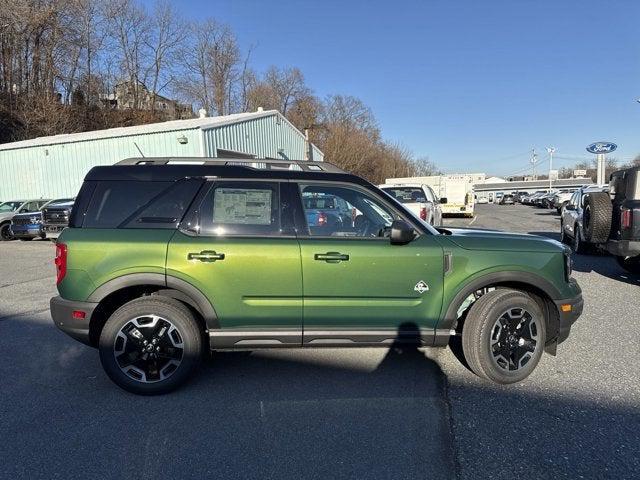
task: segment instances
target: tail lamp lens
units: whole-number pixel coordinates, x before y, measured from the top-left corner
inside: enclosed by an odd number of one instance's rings
[[[61,283],[64,278],[66,274],[67,268],[67,246],[61,243],[57,243],[56,246],[55,264],[57,273],[56,280],[57,285]]]
[[[421,207],[420,212],[420,217],[422,220],[426,220],[427,218],[427,208],[425,207]]]
[[[622,228],[627,229],[631,227],[632,219],[632,211],[629,209],[623,209],[621,212],[621,224]]]
[[[327,215],[324,213],[319,213],[318,218],[318,224],[319,226],[323,226],[327,224]]]

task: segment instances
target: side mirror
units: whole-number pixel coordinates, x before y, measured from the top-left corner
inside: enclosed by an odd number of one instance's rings
[[[569,211],[574,211],[576,210],[576,206],[572,204],[566,204],[564,208]]]
[[[448,203],[448,198],[446,197],[442,197],[439,199],[439,203],[441,204],[445,204]]]
[[[415,238],[416,234],[414,228],[403,220],[394,220],[391,226],[390,244],[395,245],[402,245],[406,244],[410,242]]]

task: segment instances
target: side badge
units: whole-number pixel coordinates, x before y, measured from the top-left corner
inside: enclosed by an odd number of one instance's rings
[[[423,281],[421,280],[415,285],[414,290],[415,291],[421,294],[429,290],[429,286]]]

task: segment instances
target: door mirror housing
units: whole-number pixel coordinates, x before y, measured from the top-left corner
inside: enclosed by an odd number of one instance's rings
[[[574,211],[576,210],[576,206],[572,204],[568,204],[563,208],[568,211]]]
[[[394,220],[391,226],[390,244],[395,245],[402,245],[407,244],[410,242],[416,237],[416,233],[413,227],[406,222],[402,220]]]
[[[448,198],[446,197],[442,197],[439,199],[439,203],[441,204],[445,204],[448,203]]]

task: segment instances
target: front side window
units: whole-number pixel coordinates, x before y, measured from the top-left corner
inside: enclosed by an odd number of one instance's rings
[[[300,190],[308,236],[377,238],[388,236],[392,222],[400,216],[378,199],[364,191],[354,188],[335,185],[304,185],[300,185]],[[347,208],[325,208],[330,205],[340,205],[341,203]]]
[[[205,196],[196,213],[199,233],[205,235],[237,235],[278,236],[284,234],[281,221],[280,196],[280,185],[276,182],[259,182],[231,181],[213,183]]]

